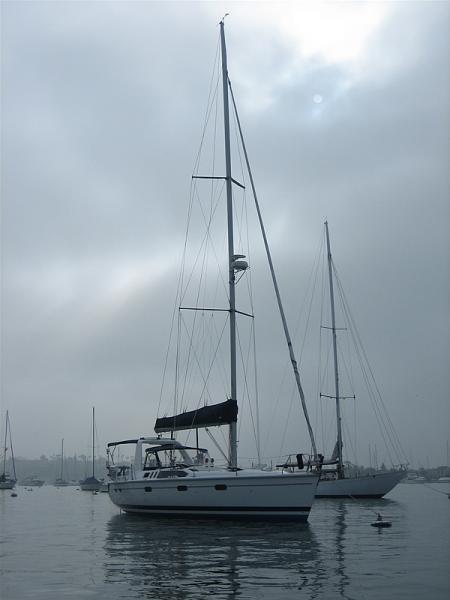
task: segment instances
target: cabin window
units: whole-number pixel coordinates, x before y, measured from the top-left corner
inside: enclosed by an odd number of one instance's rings
[[[151,473],[146,472],[148,473],[144,473],[144,478],[148,478],[150,474]]]
[[[187,475],[186,471],[170,469],[168,470],[161,470],[158,474],[158,478],[163,478],[182,477],[186,477]]]
[[[148,486],[149,487],[145,487],[145,492],[152,492],[152,487]]]
[[[219,484],[215,485],[215,490],[220,491],[226,490],[227,488],[228,487],[224,484]]]
[[[180,486],[177,486],[178,491],[187,491],[188,489],[188,487],[183,485],[178,485]]]

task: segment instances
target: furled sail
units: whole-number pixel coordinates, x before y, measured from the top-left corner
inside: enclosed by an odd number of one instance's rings
[[[157,418],[154,429],[156,433],[209,427],[229,424],[237,421],[238,408],[237,401],[231,399],[218,404],[205,406],[193,411],[185,412],[174,416]]]
[[[339,460],[339,442],[337,441],[336,443],[331,457],[322,461],[322,465],[330,465],[337,464]]]

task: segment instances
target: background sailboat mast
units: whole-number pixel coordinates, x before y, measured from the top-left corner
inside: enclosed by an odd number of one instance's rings
[[[92,418],[92,477],[96,476],[95,475],[95,407],[93,407],[92,410],[93,417]]]
[[[325,225],[327,248],[329,279],[330,301],[333,348],[334,364],[335,386],[336,411],[337,427],[338,460],[337,469],[339,478],[343,476],[342,443],[342,430],[340,405],[339,384],[338,359],[337,354],[337,345],[336,330],[335,315],[334,294],[332,268],[332,257],[331,252],[328,226],[328,222],[325,222]]]
[[[235,292],[234,251],[233,226],[233,215],[232,192],[230,138],[229,117],[228,86],[228,80],[227,59],[224,28],[224,23],[223,19],[220,23],[222,66],[223,94],[224,124],[225,154],[226,170],[227,215],[228,223],[228,248],[229,270],[229,299],[230,321],[230,365],[231,387],[231,399],[237,401],[236,365],[236,325]],[[237,423],[233,421],[230,425],[229,440],[229,466],[233,468],[237,467]]]
[[[4,445],[3,466],[3,475],[5,475],[6,471],[6,464],[7,444],[8,428],[9,420],[8,411],[6,412],[5,429],[5,438]]]
[[[8,412],[7,416],[9,431],[9,440],[10,444],[11,456],[13,472],[14,479],[17,479],[16,471],[15,466],[15,462],[13,446],[12,441],[11,427],[9,418],[9,414]]]
[[[63,474],[64,456],[64,438],[62,439],[61,448],[61,456],[60,475],[60,479],[63,480]]]

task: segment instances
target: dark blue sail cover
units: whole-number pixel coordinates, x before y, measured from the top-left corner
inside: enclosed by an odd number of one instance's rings
[[[205,406],[196,410],[182,413],[176,416],[157,418],[154,429],[156,433],[218,426],[231,423],[237,421],[238,408],[237,401],[231,399],[222,403]]]

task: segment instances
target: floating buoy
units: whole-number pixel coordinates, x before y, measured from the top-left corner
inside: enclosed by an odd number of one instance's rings
[[[387,521],[376,521],[372,523],[371,522],[371,526],[379,528],[384,528],[391,527],[392,525],[392,523]]]
[[[11,497],[17,497],[17,493],[13,492],[12,494],[11,492]]]
[[[371,526],[379,528],[384,528],[391,527],[392,525],[392,523],[388,521],[384,521],[382,515],[378,513],[377,518],[377,520],[375,522],[371,523]]]

